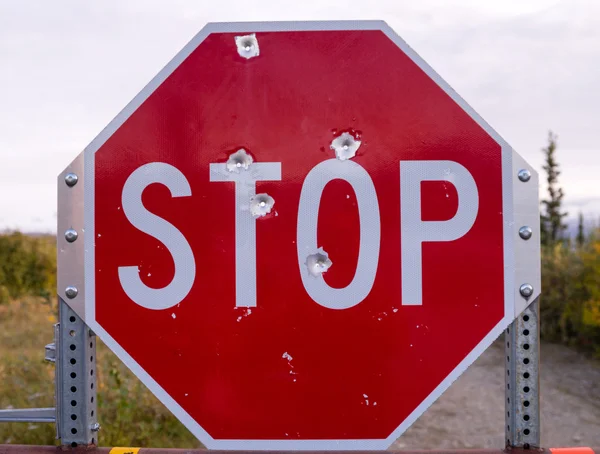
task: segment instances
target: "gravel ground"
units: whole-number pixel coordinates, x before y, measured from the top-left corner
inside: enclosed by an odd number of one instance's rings
[[[491,346],[421,417],[392,447],[392,449],[420,449],[495,448],[504,447],[504,372],[504,351],[502,338]],[[587,359],[582,355],[563,346],[541,343],[541,422],[542,446],[549,447],[572,446],[585,446],[600,447],[600,362]]]

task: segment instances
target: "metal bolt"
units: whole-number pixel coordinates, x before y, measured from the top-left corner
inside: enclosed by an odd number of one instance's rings
[[[78,289],[76,287],[72,286],[68,286],[65,290],[65,295],[70,299],[72,299],[76,297],[78,293]]]
[[[99,423],[95,423],[91,425],[90,424],[90,429],[92,432],[96,432],[100,431],[101,427]]]
[[[527,240],[531,238],[532,234],[532,229],[528,226],[524,226],[519,229],[519,235],[522,239]]]
[[[520,286],[520,293],[523,297],[528,298],[533,294],[533,290],[534,290],[532,285],[527,283]]]
[[[518,178],[523,182],[527,182],[529,181],[531,177],[531,173],[529,170],[525,169],[521,169],[518,173]]]
[[[68,229],[65,233],[65,240],[66,238],[67,242],[72,243],[77,240],[78,236],[78,234],[76,230],[72,229]]]
[[[65,181],[67,185],[67,186],[72,187],[76,185],[78,181],[78,177],[76,174],[72,173],[68,173],[65,177]]]

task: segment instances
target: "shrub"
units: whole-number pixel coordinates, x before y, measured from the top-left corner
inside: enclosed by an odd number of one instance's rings
[[[55,238],[51,236],[39,237],[28,236],[17,232],[0,235],[0,304],[5,303],[12,299],[20,298],[27,295],[44,297],[46,301],[53,300],[56,292],[56,251]]]
[[[542,292],[540,308],[541,324],[541,334],[544,339],[582,348],[600,356],[600,236],[598,232],[590,236],[581,246],[574,247],[568,243],[562,242],[542,248]]]

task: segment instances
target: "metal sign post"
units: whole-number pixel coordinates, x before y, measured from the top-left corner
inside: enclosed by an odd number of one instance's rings
[[[526,449],[540,446],[539,372],[539,325],[539,299],[536,299],[507,329],[505,334],[506,346],[506,446]]]
[[[68,445],[75,447],[81,445],[96,445],[99,426],[97,422],[96,351],[96,336],[84,323],[78,315],[67,305],[63,299],[59,297],[59,332],[57,350],[55,383],[56,395],[56,420],[57,436],[63,445]]]

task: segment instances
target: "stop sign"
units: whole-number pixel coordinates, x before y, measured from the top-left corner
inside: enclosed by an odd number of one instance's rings
[[[59,241],[59,293],[64,296],[85,321],[173,413],[210,449],[383,449],[388,447],[467,367],[539,293],[539,255],[537,175],[460,97],[383,22],[208,24],[81,154],[59,179],[59,230],[72,227],[80,232],[78,241]]]

